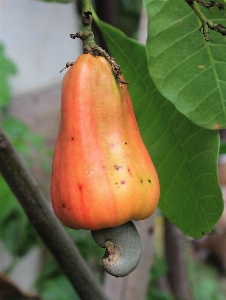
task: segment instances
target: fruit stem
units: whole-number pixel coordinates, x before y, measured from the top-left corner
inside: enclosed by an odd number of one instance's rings
[[[82,0],[82,26],[80,32],[79,32],[75,34],[71,34],[72,39],[73,38],[77,38],[77,37],[81,39],[83,43],[83,51],[84,53],[88,53],[92,52],[92,50],[96,45],[94,39],[94,35],[91,29],[92,19],[92,12],[91,1],[89,0]]]
[[[91,29],[92,19],[92,8],[90,0],[82,0],[82,26],[80,31],[74,34],[69,34],[72,39],[80,38],[82,40],[83,44],[83,53],[86,54],[90,53],[91,54],[95,56],[103,56],[110,64],[111,65],[113,74],[116,80],[120,85],[123,84],[128,84],[128,82],[123,79],[120,78],[120,75],[122,75],[122,71],[121,71],[120,67],[109,54],[96,44],[94,39],[94,35]],[[68,62],[64,68],[59,72],[61,72],[65,69],[73,65],[73,63],[69,62]]]
[[[92,10],[91,5],[91,1],[89,0],[82,0],[82,14],[84,14],[84,12],[90,11],[91,13]]]

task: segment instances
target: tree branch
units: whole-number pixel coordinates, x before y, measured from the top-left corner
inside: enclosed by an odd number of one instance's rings
[[[60,223],[55,216],[48,203],[34,179],[25,167],[24,167],[12,145],[1,128],[0,129],[0,171],[14,194],[17,198],[24,210],[29,220],[45,244],[52,253],[56,260],[78,294],[83,300],[108,300],[98,282],[93,275],[78,251],[76,247]],[[1,201],[7,201],[7,199],[1,199]]]
[[[190,0],[185,0],[192,9],[197,16],[200,20],[202,24],[202,25],[200,28],[201,31],[202,29],[203,35],[204,37],[206,42],[210,41],[209,33],[209,29],[214,30],[217,32],[218,32],[224,36],[226,36],[226,26],[222,24],[215,24],[204,15],[201,11],[199,7],[198,3],[204,6],[205,8],[210,9],[210,8],[215,6],[218,7],[219,10],[224,10],[224,5],[218,2],[212,1],[208,1],[198,0],[194,1]]]

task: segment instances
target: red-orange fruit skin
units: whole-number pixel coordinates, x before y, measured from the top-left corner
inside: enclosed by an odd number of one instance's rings
[[[61,107],[61,118],[59,130],[56,142],[52,167],[51,186],[51,199],[54,212],[64,225],[70,228],[96,230],[120,225],[130,220],[140,220],[149,217],[156,209],[160,194],[159,180],[154,166],[141,137],[136,121],[130,97],[126,85],[120,86],[114,78],[110,64],[102,57],[95,57],[90,54],[82,54],[64,76],[62,84]]]

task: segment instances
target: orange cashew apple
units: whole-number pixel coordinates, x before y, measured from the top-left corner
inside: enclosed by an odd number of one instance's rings
[[[56,142],[52,167],[51,188],[51,197],[53,209],[58,218],[69,228],[77,229],[81,228],[93,230],[117,226],[131,220],[140,220],[149,217],[156,209],[160,194],[159,180],[154,166],[147,150],[143,142],[138,128],[129,94],[126,86],[121,87],[116,81],[112,71],[112,67],[106,59],[100,56],[95,57],[90,54],[82,54],[68,71],[64,77],[62,85],[61,110],[61,117],[60,126]]]

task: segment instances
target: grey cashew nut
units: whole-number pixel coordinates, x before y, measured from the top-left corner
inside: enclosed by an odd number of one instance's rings
[[[96,243],[101,247],[106,248],[106,251],[102,259],[102,264],[106,272],[116,277],[122,277],[127,275],[135,269],[140,261],[142,248],[139,234],[135,226],[132,221],[130,221],[122,225],[115,227],[102,229],[94,231],[91,231],[93,237]]]

